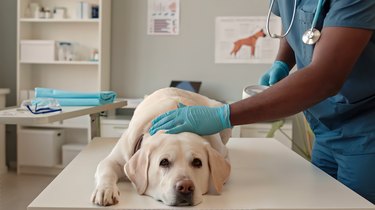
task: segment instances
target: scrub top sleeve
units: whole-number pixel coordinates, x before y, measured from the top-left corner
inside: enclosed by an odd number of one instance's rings
[[[330,7],[328,12],[324,20],[324,27],[344,27],[361,28],[375,30],[375,0],[330,0]]]
[[[280,17],[280,13],[279,9],[278,0],[275,0],[274,3],[274,4],[271,11],[273,14]],[[271,4],[272,0],[270,0],[269,6],[270,5],[271,7]]]

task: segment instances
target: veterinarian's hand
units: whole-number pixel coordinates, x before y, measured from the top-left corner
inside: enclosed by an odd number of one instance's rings
[[[269,86],[274,84],[281,80],[287,76],[288,76],[290,70],[288,66],[285,62],[281,61],[275,61],[269,70],[260,78],[259,83],[260,85]]]
[[[191,132],[195,133],[199,135],[209,135],[217,133],[227,128],[231,128],[230,117],[230,109],[228,103],[220,107],[194,106],[186,106],[182,104],[179,104],[179,108],[165,113],[156,118],[152,122],[152,126],[149,131],[151,135],[155,134],[158,130],[166,130],[166,133],[170,134],[174,134],[184,132]]]

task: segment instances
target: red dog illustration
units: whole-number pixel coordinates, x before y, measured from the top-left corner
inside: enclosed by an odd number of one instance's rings
[[[234,42],[234,46],[230,54],[232,55],[232,54],[236,55],[239,50],[240,50],[243,45],[249,46],[251,49],[251,56],[254,56],[255,54],[255,49],[257,40],[261,37],[265,37],[266,35],[263,30],[262,28],[261,30],[260,30],[252,35],[246,38],[242,39],[240,39]]]

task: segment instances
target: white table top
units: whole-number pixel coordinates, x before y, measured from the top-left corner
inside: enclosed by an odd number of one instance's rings
[[[225,185],[221,195],[204,195],[202,203],[188,209],[331,209],[375,209],[375,206],[317,168],[290,150],[274,139],[248,138],[232,138],[228,143],[232,168],[231,177]],[[102,208],[90,203],[90,197],[94,187],[94,173],[98,162],[106,156],[114,146],[116,139],[106,138],[96,138],[82,151],[28,207],[29,210],[38,210],[97,209]],[[119,187],[121,192],[119,203],[113,206],[105,207],[105,209],[172,209],[177,207],[170,207],[156,201],[150,197],[138,195],[135,190],[129,182],[120,182]]]
[[[0,110],[0,124],[22,124],[26,125],[35,124],[42,124],[54,122],[85,115],[92,114],[123,107],[128,103],[124,100],[119,100],[112,103],[99,106],[90,106],[68,107],[62,107],[62,112],[56,112],[44,114],[33,114],[27,110],[21,110],[17,107],[7,108],[9,109]]]

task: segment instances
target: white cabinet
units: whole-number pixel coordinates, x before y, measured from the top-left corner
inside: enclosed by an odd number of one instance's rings
[[[119,138],[124,132],[128,127],[130,122],[131,116],[125,116],[127,115],[120,116],[122,115],[118,115],[116,116],[102,117],[100,123],[101,121],[101,125],[100,127],[101,129],[100,134],[101,132],[101,137],[114,137]]]
[[[18,104],[28,98],[32,98],[33,88],[38,87],[60,89],[69,91],[92,92],[109,90],[110,62],[110,38],[111,0],[18,0],[18,12],[17,25],[18,29],[17,40],[18,47],[17,52],[17,94]],[[79,143],[86,144],[91,138],[90,125],[88,115],[80,118],[69,120],[48,125],[29,126],[26,128],[61,128],[65,130],[65,143]],[[18,172],[29,172],[42,171],[41,167],[37,170],[23,170],[23,165],[18,164]],[[62,168],[61,163],[56,166],[57,170]],[[18,130],[25,129],[19,125]],[[24,168],[30,168],[28,164]]]
[[[127,101],[127,106],[120,109],[118,110],[123,113],[117,114],[114,112],[109,111],[107,117],[102,117],[100,121],[101,123],[101,129],[100,134],[101,132],[101,137],[114,137],[119,138],[124,132],[128,127],[133,114],[136,108],[143,100],[143,98],[125,98],[123,99]]]
[[[19,142],[18,151],[19,155],[17,160],[20,165],[28,165],[33,166],[35,163],[38,166],[43,166],[52,167],[61,163],[61,151],[64,139],[64,130],[51,128],[52,129],[41,129],[29,128],[31,129],[23,128],[18,133],[18,144]]]

